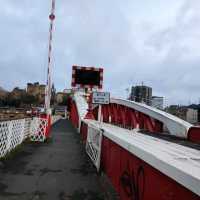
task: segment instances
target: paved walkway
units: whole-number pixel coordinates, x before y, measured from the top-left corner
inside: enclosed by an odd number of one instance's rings
[[[21,150],[8,160],[0,163],[0,200],[99,200],[108,199],[104,192],[104,187],[100,178],[96,173],[95,169],[91,164],[80,141],[80,138],[71,125],[69,121],[61,120],[54,126],[52,131],[53,139],[47,144],[25,144]]]

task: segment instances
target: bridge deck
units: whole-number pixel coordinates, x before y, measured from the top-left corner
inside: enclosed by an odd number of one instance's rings
[[[3,200],[76,200],[92,199],[99,200],[107,199],[108,192],[105,192],[102,180],[96,173],[95,169],[90,163],[83,147],[80,142],[80,138],[68,121],[62,120],[53,127],[52,133],[53,135],[53,140],[47,144],[27,144],[12,158],[6,161],[0,163],[0,199]]]

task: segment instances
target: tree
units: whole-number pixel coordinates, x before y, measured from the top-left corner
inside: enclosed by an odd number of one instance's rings
[[[0,98],[0,106],[2,107],[6,105],[5,99],[4,98]]]
[[[6,97],[5,102],[5,106],[16,107],[20,107],[21,103],[21,99],[17,99],[11,96],[13,95],[10,94]]]
[[[28,105],[37,104],[38,102],[38,98],[35,97],[35,96],[27,94],[24,94],[22,98],[22,100],[23,104]]]

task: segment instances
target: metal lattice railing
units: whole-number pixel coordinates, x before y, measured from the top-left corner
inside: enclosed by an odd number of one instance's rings
[[[10,148],[10,138],[9,140],[10,134],[8,133],[12,130],[10,128],[11,126],[9,122],[1,122],[0,125],[0,157],[2,157],[7,153]]]
[[[46,130],[48,125],[48,121],[47,119],[39,118],[33,118],[32,123],[31,121],[30,133],[30,137],[31,141],[40,142],[44,142],[46,138]]]
[[[10,151],[15,148],[15,147],[23,142],[24,138],[24,131],[25,123],[25,119],[21,119],[23,120],[14,120],[10,123],[10,127],[9,128],[10,130],[8,136],[9,143],[8,141],[9,147],[8,151]]]
[[[46,131],[48,124],[48,123],[47,119],[37,118],[27,118],[25,119],[13,120],[0,122],[0,158],[3,157],[17,146],[22,143],[25,139],[29,138],[33,141],[43,142],[46,138]]]
[[[101,149],[102,137],[102,131],[89,126],[88,128],[88,132],[86,144],[86,151],[89,156],[99,172],[100,166]]]
[[[18,145],[20,144],[28,137],[29,133],[31,119],[20,119],[18,120],[14,120],[10,121],[0,122],[0,157],[2,157],[4,156]]]
[[[30,130],[32,119],[31,118],[27,118],[26,120],[25,118],[24,131],[24,139],[27,139],[30,135]]]

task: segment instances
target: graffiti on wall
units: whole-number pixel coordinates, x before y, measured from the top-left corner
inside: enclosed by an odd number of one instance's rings
[[[132,200],[142,200],[144,196],[145,182],[145,174],[143,166],[140,166],[136,169],[138,170],[131,169],[129,163],[127,163],[127,169],[124,170],[120,178],[120,183],[126,196]]]

